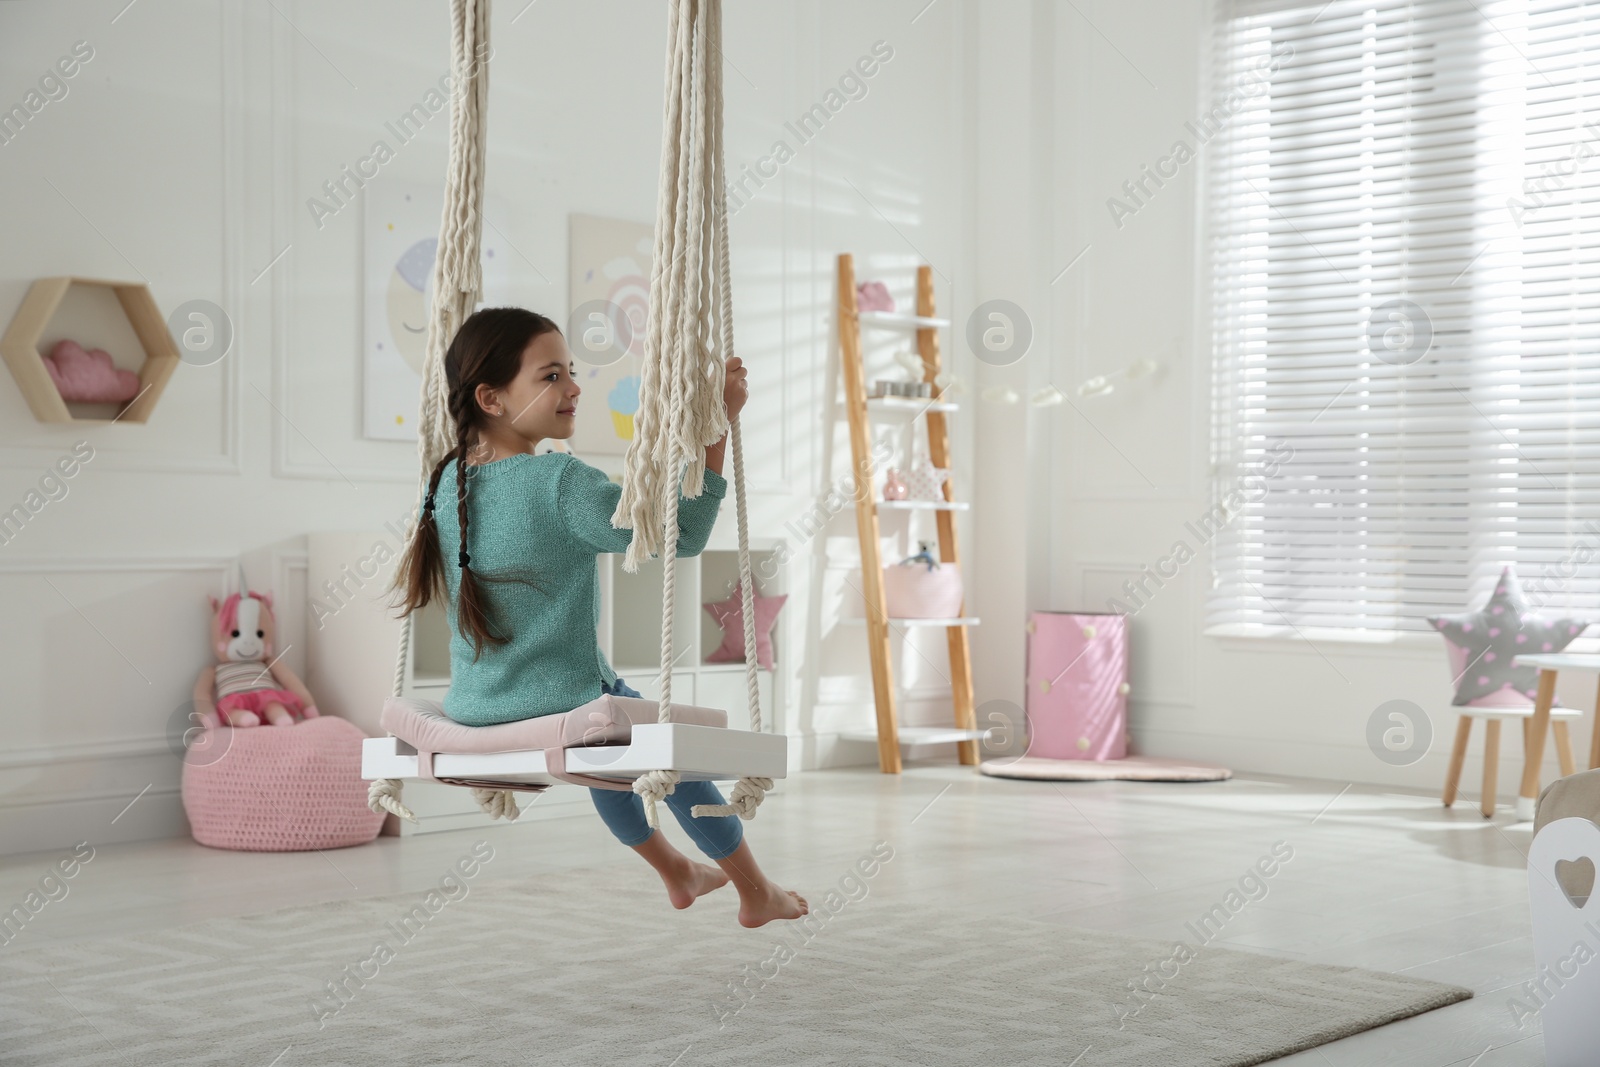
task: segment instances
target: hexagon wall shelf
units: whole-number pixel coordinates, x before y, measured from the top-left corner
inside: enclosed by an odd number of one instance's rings
[[[70,277],[37,278],[0,340],[0,351],[36,419],[42,422],[69,423],[146,422],[180,358],[163,317],[146,284]],[[72,414],[46,369],[38,343],[72,286],[94,286],[112,289],[145,354],[139,370],[141,392],[123,406],[115,419],[79,418]]]

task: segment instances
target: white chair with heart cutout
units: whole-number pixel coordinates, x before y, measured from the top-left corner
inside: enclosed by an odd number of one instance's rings
[[[1511,1009],[1520,1026],[1536,1015],[1543,1031],[1548,1067],[1591,1067],[1600,1055],[1600,947],[1600,894],[1594,893],[1600,853],[1600,827],[1594,820],[1600,813],[1600,771],[1591,770],[1556,780],[1539,797],[1534,838],[1527,858],[1535,969],[1533,980],[1522,985],[1511,999]]]

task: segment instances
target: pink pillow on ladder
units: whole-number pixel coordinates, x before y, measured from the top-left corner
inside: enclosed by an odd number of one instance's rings
[[[893,312],[896,304],[883,281],[869,280],[858,283],[857,290],[858,310],[868,312]]]
[[[735,585],[731,598],[725,601],[704,603],[703,606],[723,629],[722,645],[705,657],[706,663],[745,662],[742,580]],[[787,594],[769,597],[761,596],[758,590],[753,597],[755,616],[756,651],[758,665],[764,669],[773,670],[775,660],[770,631],[779,612],[787,599]]]

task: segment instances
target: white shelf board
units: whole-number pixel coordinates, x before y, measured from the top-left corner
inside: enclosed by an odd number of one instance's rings
[[[977,617],[936,618],[925,619],[921,618],[907,618],[891,617],[887,621],[892,624],[900,624],[906,626],[942,626],[965,625],[978,625],[981,620]],[[846,616],[839,621],[849,623],[866,623],[866,616]]]
[[[918,500],[876,500],[876,505],[879,509],[900,510],[969,510],[970,502],[950,501]]]
[[[648,674],[653,675],[659,672],[659,665],[655,664],[649,665],[634,665],[612,664],[613,671],[620,676],[631,676],[637,674]]]
[[[864,326],[873,326],[888,329],[911,330],[929,328],[947,328],[950,324],[950,319],[912,315],[895,312],[866,311],[858,314],[859,321]]]
[[[990,731],[983,729],[966,730],[954,727],[930,727],[900,726],[897,732],[897,742],[903,746],[909,746],[950,743],[974,740],[984,740]],[[840,739],[876,743],[878,736],[875,730],[859,730],[855,731],[842,731],[839,735]]]
[[[959,410],[960,404],[950,401],[939,401],[928,398],[922,398],[887,395],[867,398],[869,413],[921,413],[927,411],[949,412]]]
[[[705,673],[743,673],[746,669],[746,664],[742,662],[734,663],[705,663],[699,664],[681,663],[673,672],[679,674],[696,672]],[[622,665],[612,664],[613,670],[620,677],[626,679],[637,675],[653,677],[659,673],[659,667],[655,665]],[[757,670],[771,673],[771,669],[758,665]]]

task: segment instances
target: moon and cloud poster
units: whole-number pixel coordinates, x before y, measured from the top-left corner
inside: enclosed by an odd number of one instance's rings
[[[365,291],[363,436],[378,440],[415,441],[429,313],[432,301],[433,273],[444,196],[443,187],[387,181],[371,183],[365,190]],[[485,225],[482,242],[484,304],[517,303],[509,291],[507,250],[497,225]],[[491,221],[499,214],[491,198],[486,214]]]

